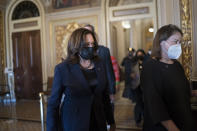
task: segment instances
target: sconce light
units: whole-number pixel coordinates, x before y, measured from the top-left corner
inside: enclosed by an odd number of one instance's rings
[[[148,29],[149,31],[150,32],[154,32],[154,28],[152,26]]]
[[[122,27],[127,29],[131,28],[130,21],[122,21]]]

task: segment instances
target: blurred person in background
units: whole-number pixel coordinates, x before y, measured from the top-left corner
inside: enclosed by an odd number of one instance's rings
[[[114,111],[114,96],[116,92],[116,88],[115,88],[116,86],[115,81],[116,83],[115,76],[112,64],[110,52],[109,48],[106,47],[101,45],[98,45],[97,53],[98,55],[101,59],[105,65],[106,70],[107,74],[108,88],[109,88],[110,98],[113,109]],[[93,25],[88,24],[83,27],[91,31],[96,35],[95,30]]]
[[[116,91],[120,90],[119,89],[120,83],[120,69],[119,71],[120,68],[117,61],[114,56],[111,56],[111,59],[112,63],[115,76],[116,84]]]
[[[122,66],[124,67],[124,80],[125,80],[124,84],[124,88],[122,96],[126,98],[131,99],[134,103],[135,101],[134,92],[132,88],[131,89],[132,79],[131,74],[133,66],[135,65],[135,58],[134,60],[135,53],[135,49],[131,48],[129,48],[128,51],[128,53],[126,57],[122,60],[121,65]]]
[[[135,63],[132,69],[131,78],[132,76],[132,84],[131,88],[132,87],[134,91],[135,100],[136,104],[134,108],[134,116],[136,124],[136,126],[142,126],[142,121],[144,117],[144,109],[143,96],[142,87],[141,89],[140,75],[143,68],[143,64],[147,59],[148,57],[143,49],[138,49],[136,52],[134,63]]]

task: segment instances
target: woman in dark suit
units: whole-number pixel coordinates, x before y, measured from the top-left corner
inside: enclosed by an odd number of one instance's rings
[[[160,28],[157,32],[154,39],[153,43],[153,47],[152,51],[151,58],[145,62],[141,74],[141,86],[143,90],[144,100],[144,127],[143,131],[197,131],[194,122],[191,108],[190,99],[190,87],[189,82],[186,77],[183,68],[180,63],[176,60],[181,56],[181,42],[183,34],[181,30],[177,26],[169,24],[171,25],[166,25]]]
[[[73,32],[69,40],[68,45],[67,51],[68,55],[65,61],[59,64],[55,68],[55,73],[53,82],[53,86],[50,98],[48,102],[47,115],[47,131],[56,131],[60,130],[67,131],[107,131],[106,125],[107,123],[111,125],[110,128],[111,131],[115,131],[115,123],[110,102],[109,96],[109,92],[107,86],[108,85],[104,65],[99,59],[96,54],[96,52],[98,45],[94,33],[88,30],[83,28],[79,28]],[[62,105],[61,100],[63,94],[65,95]],[[61,108],[59,107],[61,103]]]

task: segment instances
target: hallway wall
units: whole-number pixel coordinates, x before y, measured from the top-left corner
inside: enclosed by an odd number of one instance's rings
[[[78,25],[82,26],[89,23],[94,25],[98,34],[100,44],[110,47],[111,52],[114,47],[111,47],[110,38],[107,33],[109,32],[109,27],[107,22],[111,22],[108,20],[116,20],[106,12],[111,13],[108,6],[106,7],[108,0],[96,0],[94,4],[90,5],[82,5],[71,8],[67,8],[53,9],[51,5],[52,0],[41,0],[42,5],[45,11],[42,17],[45,21],[43,24],[45,26],[45,30],[43,32],[43,38],[46,43],[43,47],[45,51],[43,56],[46,56],[46,60],[43,61],[44,67],[46,71],[46,77],[50,77],[53,76],[54,68],[57,63],[56,59],[57,55],[56,43],[58,38],[56,37],[58,32],[57,27],[65,28],[69,25],[73,25],[73,28],[75,28],[74,25]],[[181,14],[183,14],[180,9],[183,7],[180,3],[186,0],[148,0],[148,2],[153,1],[151,2],[155,3],[156,11],[154,12],[156,16],[154,19],[153,17],[155,33],[158,28],[164,25],[169,24],[175,24],[182,28],[182,24],[183,20],[181,18]],[[192,48],[189,49],[189,53],[193,56],[189,66],[184,67],[188,70],[192,64],[193,72],[192,77],[197,79],[197,69],[194,67],[197,67],[197,52],[196,39],[194,23],[197,21],[193,21],[193,27],[187,29],[191,32],[195,32],[192,34],[192,38],[185,43],[191,42]],[[123,40],[117,42],[117,49],[121,56],[125,56],[125,47],[118,43],[122,43]],[[8,6],[10,1],[16,1],[14,0],[1,0],[0,7],[1,10],[5,11]],[[192,9],[191,6],[195,4],[195,0],[190,0],[194,3],[189,5],[189,10],[193,9],[193,12],[195,12],[194,5]],[[0,75],[5,76],[3,72],[4,68],[0,68]],[[69,38],[67,36],[62,38],[62,43],[66,43],[65,39]],[[0,46],[0,50],[4,49],[4,54],[6,51],[6,47],[2,47],[2,43]],[[8,61],[7,57],[5,53],[5,65]],[[127,18],[131,18],[134,16],[124,16],[123,19]],[[3,52],[0,52],[0,60],[2,60],[2,56]],[[122,31],[122,34],[124,31],[118,30],[120,36]],[[6,20],[0,19],[3,23],[7,21]],[[9,32],[4,27],[5,32]],[[4,41],[6,36],[3,35]],[[196,17],[194,14],[192,18]],[[117,17],[118,20],[122,18]],[[126,5],[125,7],[126,10]],[[4,43],[7,44],[9,43]],[[122,58],[117,58],[120,59]]]
[[[183,1],[181,0],[156,0],[157,8],[157,14],[158,28],[164,25],[169,24],[174,24],[180,27],[181,26],[180,11],[180,1]]]

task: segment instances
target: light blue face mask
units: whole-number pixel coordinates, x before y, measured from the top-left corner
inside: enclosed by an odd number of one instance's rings
[[[181,45],[182,44],[177,43],[179,44],[172,45],[168,48],[168,52],[167,53],[169,58],[172,59],[178,59],[180,56],[182,52]],[[167,43],[167,42],[166,41],[166,43]]]

